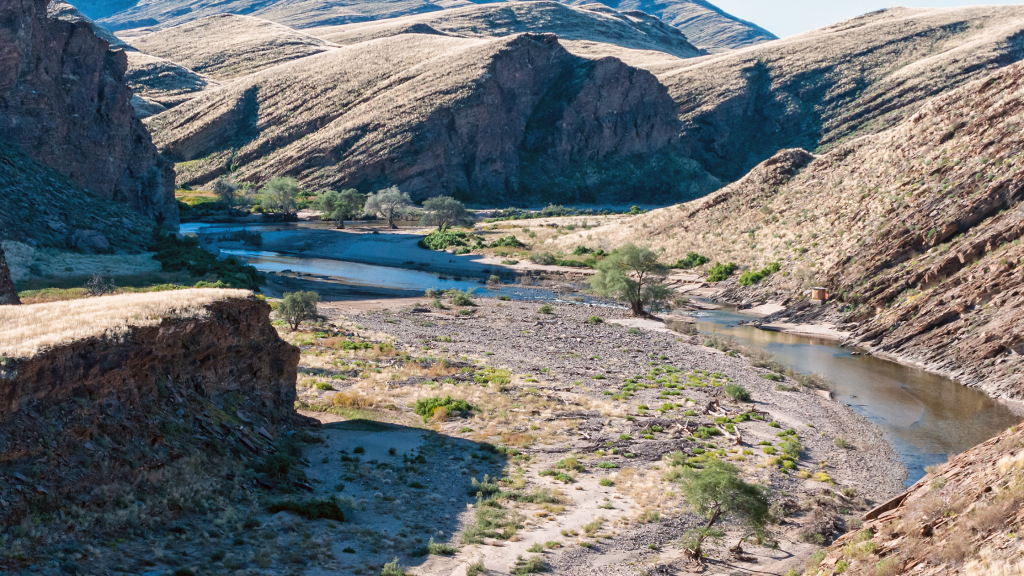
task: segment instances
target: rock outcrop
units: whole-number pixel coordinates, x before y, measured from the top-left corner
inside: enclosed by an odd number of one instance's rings
[[[97,37],[89,23],[57,20],[47,17],[47,0],[1,0],[0,5],[0,45],[6,48],[0,55],[0,137],[40,163],[53,168],[79,186],[116,203],[124,203],[152,221],[173,226],[179,221],[173,194],[173,167],[159,157],[144,126],[137,119],[130,103],[131,91],[125,84],[126,56],[122,51],[109,51],[107,42]]]
[[[235,462],[262,455],[285,428],[299,423],[293,407],[299,350],[280,339],[269,320],[270,306],[254,297],[238,297],[234,291],[188,315],[170,314],[154,325],[122,327],[114,336],[73,337],[26,356],[18,355],[19,343],[5,330],[0,341],[0,443],[0,532],[37,514],[53,514],[41,545],[56,542],[65,530],[120,530],[164,524],[197,505],[197,501],[172,495],[176,488],[204,493],[207,503],[216,497],[223,484],[236,486],[242,479],[233,479]],[[185,308],[200,290],[164,292],[168,310]],[[61,303],[11,307],[5,321],[48,316],[36,309]],[[81,303],[101,307],[106,299],[119,299],[113,317],[134,306],[133,299],[152,295],[93,298]],[[126,514],[136,519],[125,526]]]
[[[2,246],[0,246],[0,305],[11,305],[20,304],[20,299],[14,286],[4,252]]]
[[[554,35],[521,34],[497,39],[471,39],[422,34],[404,34],[349,46],[285,64],[244,78],[147,120],[160,149],[179,162],[188,162],[178,177],[181,184],[204,184],[232,169],[239,180],[258,183],[278,175],[292,175],[313,190],[346,186],[368,191],[395,184],[419,199],[442,193],[473,201],[502,202],[538,199],[560,202],[696,197],[719,185],[693,163],[675,154],[674,144],[679,127],[673,103],[654,75],[611,58],[585,59],[567,53]]]
[[[894,574],[912,574],[924,576],[952,576],[1015,575],[1024,573],[1024,543],[1014,535],[1024,519],[1024,426],[1016,427],[953,458],[928,474],[906,492],[866,514],[862,527],[835,540],[821,564],[806,573],[818,576]]]

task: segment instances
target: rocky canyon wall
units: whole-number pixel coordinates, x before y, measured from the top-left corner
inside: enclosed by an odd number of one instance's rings
[[[136,119],[131,103],[131,91],[124,82],[127,60],[123,51],[109,51],[107,42],[97,37],[88,23],[55,20],[47,17],[47,0],[0,0],[0,137],[37,162],[53,169],[84,189],[109,201],[125,204],[146,218],[165,225],[177,226],[178,216],[174,195],[174,167],[159,156],[143,123]],[[67,209],[73,209],[73,198]]]

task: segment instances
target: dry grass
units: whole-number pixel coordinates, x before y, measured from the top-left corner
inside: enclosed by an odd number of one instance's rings
[[[265,69],[287,61],[319,53],[332,48],[330,43],[285,26],[255,17],[231,14],[219,14],[132,39],[131,44],[143,53],[173,61],[199,73],[221,81],[229,80]]]
[[[29,357],[47,348],[92,337],[117,336],[126,332],[132,327],[157,325],[165,318],[197,317],[204,315],[206,306],[218,300],[249,297],[252,293],[245,290],[189,289],[185,290],[110,296],[32,305],[0,307],[0,356],[15,357]]]

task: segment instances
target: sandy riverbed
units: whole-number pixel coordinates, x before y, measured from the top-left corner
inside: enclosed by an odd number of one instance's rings
[[[466,566],[480,560],[491,573],[506,574],[518,556],[531,557],[530,548],[540,547],[542,560],[557,574],[638,574],[660,566],[682,575],[692,571],[675,542],[697,521],[663,476],[669,465],[662,457],[677,450],[690,458],[713,451],[742,468],[747,479],[769,486],[776,500],[794,508],[777,530],[778,550],[746,544],[747,561],[735,558],[723,547],[712,550],[712,573],[779,574],[800,566],[816,547],[803,541],[825,514],[837,532],[852,523],[856,512],[901,491],[904,470],[877,428],[842,405],[809,390],[787,389],[795,383],[767,381],[746,359],[701,346],[695,339],[627,318],[626,311],[577,305],[555,305],[553,314],[540,314],[536,303],[480,299],[462,315],[453,305],[438,311],[424,298],[354,304],[339,302],[321,306],[333,325],[373,339],[387,339],[401,350],[453,360],[451,375],[409,377],[392,367],[369,379],[323,380],[336,390],[318,389],[320,366],[334,366],[316,347],[303,353],[300,400],[309,405],[330,404],[334,393],[372,400],[383,420],[407,427],[421,426],[409,407],[415,398],[448,394],[485,407],[480,415],[434,422],[427,436],[412,434],[398,452],[424,452],[432,464],[443,454],[459,455],[454,469],[427,465],[422,481],[431,495],[435,484],[453,492],[484,463],[468,456],[479,443],[514,444],[523,456],[500,471],[524,491],[557,490],[562,503],[548,507],[506,501],[507,509],[523,517],[515,537],[462,545],[459,534],[474,522],[476,511],[462,496],[435,502],[435,513],[452,525],[434,536],[459,548],[453,556],[432,555],[420,560],[373,545],[373,535],[394,542],[396,534],[417,534],[424,523],[399,511],[398,504],[354,510],[348,536],[336,545],[354,548],[355,555],[336,554],[335,568],[349,571],[360,565],[379,565],[395,554],[417,574],[462,574]],[[323,468],[316,463],[352,446],[351,433],[326,429],[327,443],[309,458],[325,496],[336,474],[348,474],[344,494],[371,499],[382,477],[353,474],[345,467]],[[795,429],[803,447],[798,467],[810,473],[825,472],[834,484],[782,473],[762,447],[780,443],[780,430]],[[764,417],[736,424],[737,435],[694,440],[691,432],[719,414],[732,416],[753,411]],[[386,431],[363,430],[358,440],[372,460],[388,461]],[[582,464],[569,484],[538,474],[573,456]],[[729,382],[744,386],[754,398],[751,403],[735,402],[710,382]],[[509,381],[499,387],[474,380],[487,369],[508,369]],[[838,448],[835,437],[851,441],[857,448]],[[630,378],[645,385],[622,394]],[[672,374],[683,384],[666,387]],[[582,528],[600,518],[591,532]],[[738,533],[729,529],[729,547]]]

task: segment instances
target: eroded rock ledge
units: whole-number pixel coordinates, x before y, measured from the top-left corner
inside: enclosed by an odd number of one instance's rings
[[[254,297],[232,297],[207,303],[199,314],[164,318],[154,325],[131,326],[114,337],[93,336],[51,347],[27,358],[2,358],[0,381],[0,532],[23,538],[27,546],[53,544],[79,531],[134,531],[165,524],[195,505],[245,489],[254,480],[239,471],[237,463],[273,450],[272,443],[284,431],[301,423],[293,408],[299,350],[280,339],[269,320],[270,306]],[[46,514],[47,535],[24,529],[25,521],[37,522]],[[167,298],[186,298],[189,291],[167,292]]]

